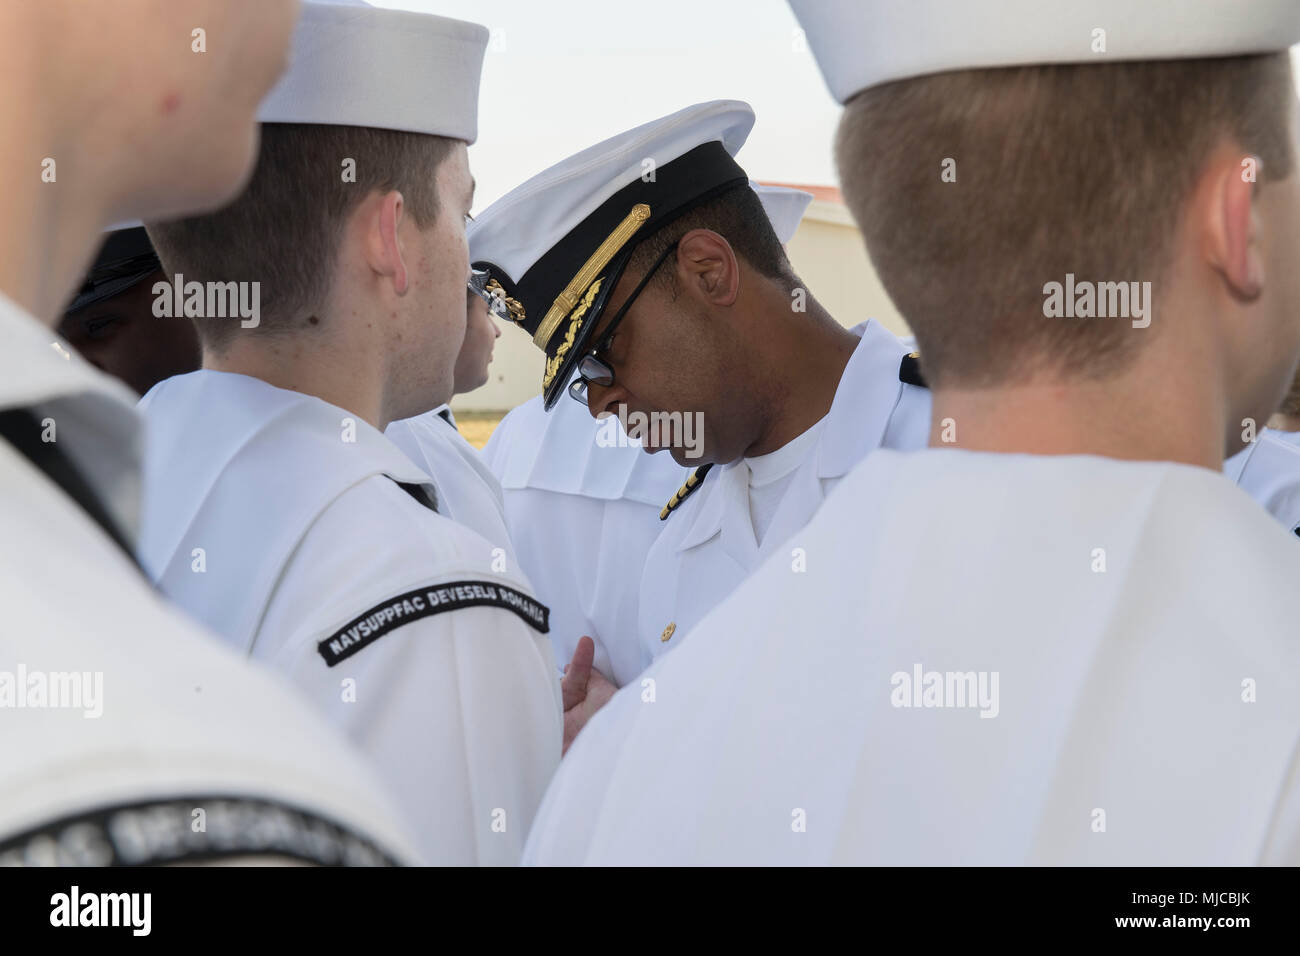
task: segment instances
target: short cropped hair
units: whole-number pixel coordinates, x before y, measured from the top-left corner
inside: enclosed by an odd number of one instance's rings
[[[693,208],[641,242],[634,251],[629,261],[628,273],[639,276],[652,267],[656,259],[675,242],[694,229],[708,229],[722,236],[731,246],[735,254],[761,275],[791,287],[797,280],[784,249],[758,196],[746,182],[734,186]],[[666,268],[653,281],[672,285],[672,269]]]
[[[1259,160],[1258,181],[1287,178],[1292,168],[1291,116],[1296,94],[1287,53],[1217,59],[1048,66],[961,71],[898,81],[862,92],[848,103],[837,134],[836,157],[847,204],[857,220],[882,283],[917,336],[924,373],[933,386],[979,387],[1020,382],[1041,371],[1063,378],[1103,379],[1124,369],[1163,321],[1158,313],[1150,333],[1115,319],[1046,318],[1044,286],[1073,276],[1092,282],[1150,281],[1157,303],[1185,202],[1215,147],[1230,141]]]
[[[260,281],[261,323],[252,334],[289,332],[322,307],[329,295],[344,224],[357,205],[373,191],[399,190],[416,226],[430,227],[439,213],[436,171],[456,141],[438,136],[361,127],[299,124],[269,124],[262,127],[259,157],[249,187],[230,205],[215,213],[149,226],[149,234],[168,273],[203,282]],[[193,319],[204,347],[221,352],[240,331],[240,323],[226,318],[208,317]]]

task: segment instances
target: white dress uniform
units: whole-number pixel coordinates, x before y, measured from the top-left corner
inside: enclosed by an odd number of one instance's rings
[[[514,553],[507,528],[501,485],[480,454],[459,432],[449,408],[445,405],[419,416],[390,423],[384,434],[429,475],[437,492],[440,512],[459,524],[476,531],[492,546],[491,559],[498,571],[516,568]]]
[[[532,863],[1024,864],[1223,865],[1300,862],[1300,653],[1290,596],[1300,575],[1300,555],[1290,537],[1222,474],[1182,464],[928,449],[905,454],[885,449],[858,463],[799,536],[807,571],[776,552],[698,626],[698,634],[646,671],[647,685],[623,688],[579,735],[548,793],[524,857]],[[1181,0],[1015,3],[1017,17],[1006,19],[1006,0],[794,1],[795,11],[834,94],[841,102],[876,84],[937,71],[1088,60],[1094,24],[1107,23],[1129,57],[1204,57],[1284,48],[1300,38],[1300,7],[1266,0],[1248,5],[1207,0],[1190,16]]]
[[[339,407],[241,375],[206,370],[162,381],[140,402],[150,427],[141,551],[143,563],[167,595],[239,650],[289,677],[370,756],[414,823],[425,858],[440,863],[516,863],[530,820],[559,758],[562,717],[545,610],[519,576],[492,571],[492,545],[431,508],[426,475],[379,431]]]
[[[670,517],[646,557],[640,585],[638,632],[642,667],[681,644],[693,627],[770,555],[780,554],[788,566],[796,569],[810,560],[799,533],[841,479],[863,458],[877,448],[912,450],[926,446],[930,423],[930,397],[927,389],[900,381],[900,368],[908,352],[894,334],[870,321],[852,329],[861,339],[844,371],[828,414],[806,433],[765,459],[783,457],[768,500],[758,503],[755,479],[761,475],[752,460],[743,459],[713,469]]]
[[[138,510],[140,425],[130,392],[80,359],[36,320],[0,294],[0,589],[5,615],[0,641],[0,863],[89,865],[216,861],[356,863],[419,860],[392,801],[379,788],[369,767],[296,693],[243,662],[159,599],[126,551],[90,515],[94,509],[127,546]]]
[[[1255,600],[1252,595],[1290,595],[1300,577],[1300,548],[1224,476],[1189,466],[1076,457],[1011,456],[938,449],[912,453],[878,451],[853,470],[801,534],[809,571],[794,573],[785,554],[775,554],[702,623],[687,645],[646,671],[653,694],[636,684],[622,689],[578,736],[546,798],[525,861],[547,864],[1068,864],[1235,865],[1300,862],[1300,644],[1287,600]],[[950,674],[972,675],[965,696],[949,694]],[[1096,572],[1099,546],[1105,548],[1105,573]]]
[[[580,636],[592,636],[596,649],[595,666],[619,687],[645,668],[635,637],[636,605],[641,568],[646,555],[663,526],[658,516],[662,506],[690,473],[666,454],[649,454],[618,430],[625,443],[609,442],[610,425],[594,421],[587,408],[565,397],[547,414],[539,396],[511,411],[495,429],[484,451],[484,461],[500,480],[505,498],[506,520],[522,566],[540,598],[551,608],[551,634],[558,666],[570,661]]]
[[[287,676],[370,757],[412,820],[425,858],[438,863],[514,864],[544,788],[560,759],[562,717],[545,607],[514,572],[494,570],[494,544],[436,511],[437,493],[425,472],[385,436],[355,415],[319,399],[242,375],[202,371],[161,382],[141,403],[155,431],[147,456],[142,559],[163,590],[234,647]],[[488,31],[479,25],[428,15],[368,7],[308,3],[294,35],[291,66],[260,109],[263,122],[360,125],[474,142],[477,134],[477,90]]]
[[[664,525],[659,516],[663,506],[691,474],[667,454],[647,454],[615,424],[597,423],[581,404],[563,398],[547,414],[540,396],[511,411],[495,429],[482,458],[499,480],[505,497],[507,525],[524,570],[552,611],[552,639],[559,666],[570,660],[580,636],[591,636],[595,644],[595,667],[620,687],[640,673],[649,661],[637,641],[637,605],[641,574],[647,553]],[[782,245],[791,240],[813,195],[801,190],[749,182],[761,202]],[[471,257],[491,252],[481,232],[471,229]]]
[[[1271,515],[1292,533],[1300,536],[1300,433],[1280,431],[1266,428],[1260,432],[1255,441],[1225,462],[1225,474],[1265,508]]]

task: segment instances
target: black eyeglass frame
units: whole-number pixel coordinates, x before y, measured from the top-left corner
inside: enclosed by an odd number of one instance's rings
[[[635,301],[668,257],[676,252],[678,245],[676,240],[661,253],[615,314],[599,340],[590,347],[579,359],[575,366],[576,376],[567,389],[570,397],[587,406],[587,388],[592,383],[606,388],[614,383],[614,370],[597,356],[608,349],[619,325]]]

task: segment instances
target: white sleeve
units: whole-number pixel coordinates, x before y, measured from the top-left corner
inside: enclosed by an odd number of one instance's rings
[[[620,754],[642,705],[640,685],[632,684],[620,690],[582,730],[563,759],[539,809],[525,848],[522,863],[526,866],[583,866],[591,853]]]
[[[514,585],[479,574],[444,574],[417,587],[392,587],[333,616],[330,624],[305,630],[281,646],[273,661],[373,762],[406,814],[426,859],[435,864],[515,865],[543,793],[559,762],[562,728],[559,690],[549,639],[520,613],[473,595],[521,593]]]

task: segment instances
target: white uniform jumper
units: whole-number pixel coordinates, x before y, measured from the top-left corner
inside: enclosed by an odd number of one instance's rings
[[[1291,533],[1300,535],[1300,433],[1279,431],[1266,428],[1257,436],[1256,440],[1225,463],[1224,473],[1249,494]]]
[[[525,861],[545,864],[1230,865],[1300,864],[1300,652],[1294,606],[1300,547],[1222,474],[1184,465],[1073,456],[1041,457],[934,449],[905,454],[882,449],[853,470],[800,535],[809,569],[793,574],[786,554],[777,552],[701,623],[684,647],[656,662],[639,684],[621,689],[577,737],[539,813]]]
[[[436,489],[440,513],[480,534],[492,547],[493,562],[498,570],[516,570],[514,551],[506,525],[502,490],[499,482],[485,463],[480,453],[461,435],[447,406],[442,406],[425,414],[391,423],[384,434],[426,472]]]
[[[104,525],[129,549],[138,513],[140,425],[132,393],[82,360],[35,319],[0,294],[0,599],[5,611],[0,646],[0,864],[93,865],[220,861],[333,863],[418,862],[395,805],[376,783],[371,768],[296,692],[243,661],[163,601]]]
[[[370,756],[412,819],[427,858],[438,863],[515,863],[533,814],[559,758],[561,718],[545,611],[519,576],[492,571],[490,544],[432,509],[426,475],[381,433],[346,411],[320,400],[241,375],[202,371],[160,382],[141,402],[153,433],[147,458],[142,560],[166,593],[235,647],[289,677]]]

